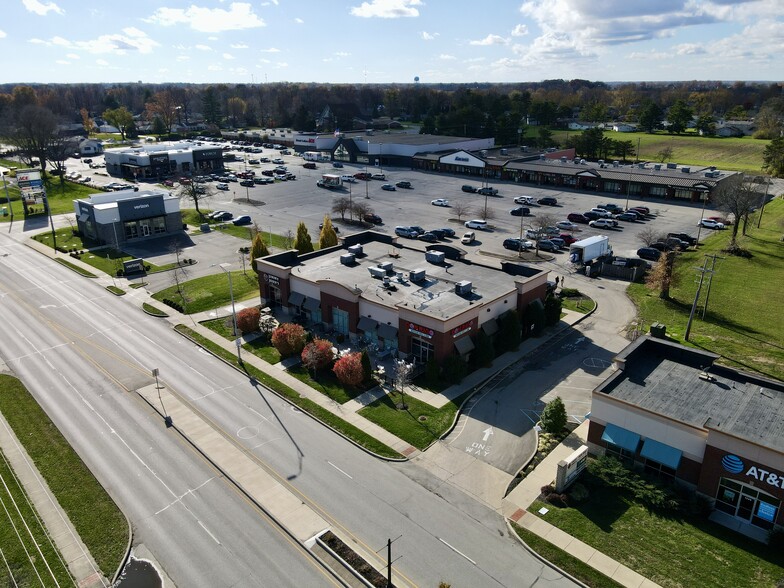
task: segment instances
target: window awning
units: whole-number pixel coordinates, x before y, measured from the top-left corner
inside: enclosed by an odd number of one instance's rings
[[[378,322],[372,318],[361,316],[358,322],[357,328],[361,330],[366,332],[375,330],[378,326]]]
[[[292,306],[300,306],[305,299],[305,295],[301,293],[297,292],[292,292],[288,299],[288,304]]]
[[[469,336],[465,336],[455,340],[454,344],[460,355],[465,355],[471,352],[475,347],[473,342]]]
[[[482,324],[482,329],[486,335],[490,336],[498,332],[499,328],[496,319],[491,319]]]
[[[682,451],[665,444],[659,442],[652,439],[645,439],[641,452],[641,456],[666,466],[677,471],[682,455]]]
[[[320,300],[310,297],[305,297],[303,308],[308,311],[313,312],[320,308]]]
[[[379,324],[377,331],[378,336],[386,340],[393,340],[397,339],[398,333],[398,329],[391,325],[383,324]]]
[[[607,424],[604,432],[602,435],[602,440],[632,452],[636,452],[640,439],[640,435],[612,424]]]

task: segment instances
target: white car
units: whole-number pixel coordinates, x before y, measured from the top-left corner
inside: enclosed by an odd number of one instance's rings
[[[613,219],[604,218],[600,218],[589,222],[589,226],[596,228],[612,228],[616,227],[618,223]]]
[[[227,183],[221,182],[216,184],[216,189],[225,191],[229,190],[229,186]]]
[[[709,219],[702,219],[696,226],[701,226],[705,228],[720,230],[724,229],[725,227],[724,223],[723,223]]]
[[[579,228],[577,224],[569,221],[560,221],[556,223],[556,227],[563,230],[570,231],[578,230]]]
[[[525,195],[521,195],[514,198],[514,202],[517,204],[522,204],[531,205],[536,203],[535,197]]]
[[[598,208],[593,208],[589,210],[603,218],[610,218],[612,217],[612,213],[604,209]]]
[[[473,229],[486,230],[488,227],[487,221],[479,219],[474,219],[465,222],[464,225],[467,228]]]
[[[435,199],[431,201],[431,205],[443,207],[449,207],[449,201],[446,199]]]

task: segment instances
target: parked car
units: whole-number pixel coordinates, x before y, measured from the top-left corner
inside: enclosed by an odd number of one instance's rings
[[[411,182],[407,181],[400,181],[395,184],[398,188],[406,189],[410,189],[413,187],[412,186]]]
[[[286,162],[281,158],[274,158],[273,160],[272,158],[272,163],[277,164],[283,164]]]
[[[721,224],[725,226],[725,227],[730,225],[733,223],[729,219],[725,217],[716,216],[712,216],[710,217],[706,217],[710,220],[712,220]]]
[[[220,182],[216,184],[216,189],[225,191],[229,190],[229,187],[227,183],[223,182]]]
[[[332,167],[335,168],[342,168],[344,167],[343,163],[342,163],[338,161],[334,161],[336,162],[332,162]]]
[[[537,203],[541,205],[553,206],[557,206],[557,199],[553,197],[543,197],[538,200]]]
[[[274,171],[272,170],[264,170],[260,173],[262,173],[262,175],[271,177],[274,175]]]
[[[546,239],[540,239],[538,242],[538,248],[544,251],[555,252],[559,250],[559,248],[552,240]]]
[[[531,242],[525,240],[517,238],[508,238],[503,241],[503,248],[514,251],[523,251],[528,249],[527,244]]]
[[[247,187],[253,187],[255,184],[253,180],[251,179],[242,179],[244,180],[240,181],[240,186]]]
[[[514,198],[514,202],[517,204],[532,205],[536,203],[536,199],[532,196],[525,195],[521,195]]]
[[[254,165],[260,164],[260,160],[258,159],[249,159],[248,162],[249,164]]]
[[[599,219],[590,221],[589,226],[596,228],[615,228],[618,222],[613,219],[605,218],[601,218]]]
[[[447,237],[451,238],[455,237],[455,231],[450,228],[447,227],[443,228],[437,229],[443,233],[444,233],[445,237]]]
[[[634,222],[638,220],[638,215],[635,213],[630,211],[628,212],[624,212],[613,215],[613,218],[617,220],[630,222]]]
[[[449,207],[449,201],[445,199],[435,199],[431,201],[431,205],[442,207]]]
[[[234,225],[239,226],[252,224],[252,220],[250,216],[248,215],[241,215],[232,221]]]
[[[674,247],[667,244],[661,241],[657,241],[657,242],[652,243],[648,246],[661,252],[665,252],[674,249]]]
[[[637,255],[642,259],[654,261],[658,261],[661,254],[660,250],[650,247],[644,247],[637,250]]]
[[[403,226],[396,226],[395,229],[395,234],[399,236],[410,238],[416,238],[418,234],[417,232],[409,227]]]
[[[425,232],[426,232],[424,228],[420,226],[413,225],[409,227],[411,228],[411,229],[417,232],[417,234],[421,234]]]
[[[363,220],[366,222],[374,224],[380,224],[383,222],[382,221],[381,217],[376,214],[372,213],[368,213],[363,216]]]
[[[434,228],[436,229],[431,229],[426,232],[427,233],[431,233],[435,235],[439,240],[444,239],[447,237],[447,236],[444,230],[439,228]]]
[[[582,216],[586,217],[588,223],[590,223],[590,221],[593,221],[603,217],[599,214],[593,211],[585,211]]]
[[[717,230],[721,230],[725,228],[724,224],[708,218],[702,220],[696,225],[706,228]]]
[[[341,181],[345,183],[347,182],[350,183],[354,183],[356,182],[356,178],[354,176],[350,175],[341,175]]]
[[[692,246],[697,244],[697,239],[693,236],[686,233],[668,233],[667,236],[668,238],[671,237],[677,238],[687,243]]]
[[[559,235],[559,238],[564,241],[566,245],[570,245],[578,240],[578,239],[569,234],[563,233]]]
[[[227,212],[228,211],[222,210],[217,210],[209,213],[205,216],[209,219],[214,219],[216,216],[221,215]]]
[[[667,245],[675,249],[683,251],[689,247],[689,243],[680,239],[676,237],[667,237],[662,241]]]
[[[305,162],[303,165],[304,168],[309,169],[316,169],[317,167],[315,162]]]
[[[631,207],[627,210],[640,214],[642,218],[646,217],[650,214],[650,210],[648,207],[640,206],[633,206],[635,207]]]
[[[549,240],[550,241],[556,245],[559,249],[563,249],[567,246],[565,241],[559,237],[550,237]]]
[[[592,208],[590,211],[596,214],[601,218],[610,218],[612,217],[612,213],[604,209],[600,208]]]
[[[583,224],[587,224],[590,220],[582,214],[578,213],[571,213],[567,215],[567,220],[574,223]]]
[[[560,221],[556,223],[556,227],[563,230],[573,231],[579,228],[577,224],[569,221]]]
[[[487,221],[479,219],[471,219],[473,220],[466,221],[463,225],[467,228],[483,230],[486,230],[488,227]]]
[[[475,240],[475,233],[472,231],[469,231],[465,232],[461,239],[461,243],[464,244],[470,244],[474,242]]]
[[[230,212],[226,211],[220,211],[219,213],[212,216],[213,220],[220,221],[227,221],[232,219],[234,215]]]
[[[371,179],[376,180],[385,181],[386,177],[384,173],[374,173],[371,175]]]
[[[480,188],[477,192],[481,195],[496,196],[498,195],[498,190],[494,188],[487,186],[488,187],[484,187]]]
[[[614,203],[608,203],[604,204],[601,204],[596,207],[598,208],[606,210],[612,214],[619,213],[623,212],[623,208]]]
[[[426,232],[417,236],[417,239],[420,240],[432,243],[438,242],[438,236],[432,232]]]
[[[460,188],[463,192],[472,193],[476,193],[478,189],[470,185],[464,185]]]
[[[389,191],[396,191],[396,187],[392,184],[390,184],[386,183],[388,184],[383,184],[381,187],[382,190]]]
[[[513,216],[529,216],[530,214],[530,209],[527,207],[519,206],[521,207],[517,207],[510,210],[510,214]]]
[[[358,179],[359,180],[366,180],[366,181],[371,179],[371,174],[367,172],[358,172],[354,174],[354,178]]]

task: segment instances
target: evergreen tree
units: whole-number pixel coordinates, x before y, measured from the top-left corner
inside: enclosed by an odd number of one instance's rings
[[[554,325],[559,321],[562,309],[562,298],[549,294],[545,300],[544,306],[545,318],[546,325]]]
[[[495,354],[492,339],[482,330],[480,330],[477,337],[476,346],[473,355],[474,364],[478,367],[490,367],[492,363]]]
[[[253,238],[250,252],[249,256],[251,265],[255,259],[269,255],[269,251],[266,244],[263,239],[261,232],[256,232]]]
[[[559,434],[564,428],[567,422],[567,415],[565,405],[560,397],[556,397],[545,406],[540,418],[543,429],[548,433],[555,435]]]
[[[306,227],[305,223],[301,221],[297,226],[296,235],[293,246],[297,250],[300,255],[314,251],[314,249],[311,238]]]
[[[686,130],[693,117],[693,110],[682,100],[677,100],[669,110],[668,113],[668,132],[676,134],[681,134]]]
[[[537,299],[528,304],[524,310],[522,322],[524,331],[528,334],[532,334],[534,336],[539,336],[545,327],[545,315],[543,305],[540,300]]]
[[[362,351],[361,360],[363,379],[364,382],[369,382],[372,377],[372,365],[369,354],[366,349]]]
[[[319,246],[321,249],[334,246],[338,244],[337,234],[332,225],[331,219],[329,215],[325,215],[324,218],[321,231],[319,237]]]
[[[209,124],[220,125],[221,119],[221,113],[220,106],[214,86],[208,86],[205,90],[202,99],[203,114],[205,122]]]
[[[642,130],[648,133],[652,133],[661,127],[662,113],[661,108],[653,102],[649,100],[641,107],[638,120],[641,130]]]
[[[509,310],[498,318],[499,326],[499,332],[497,336],[497,340],[499,344],[499,353],[516,350],[521,341],[521,325],[518,314],[515,310]]]

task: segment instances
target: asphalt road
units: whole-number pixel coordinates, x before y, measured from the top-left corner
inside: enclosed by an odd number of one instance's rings
[[[26,249],[4,234],[0,238],[1,317],[12,336],[0,341],[0,355],[29,387],[134,524],[136,541],[149,548],[178,586],[323,585],[327,579],[318,568],[245,501],[173,433],[169,431],[131,391],[152,382],[149,370],[159,367],[162,382],[201,411],[245,447],[265,467],[334,526],[376,555],[378,566],[383,565],[385,542],[400,536],[393,550],[396,572],[412,585],[432,586],[445,579],[455,586],[564,586],[572,584],[528,554],[511,538],[501,517],[458,491],[435,495],[400,471],[408,465],[392,466],[371,457],[172,332],[165,323],[148,316],[93,283]]]

